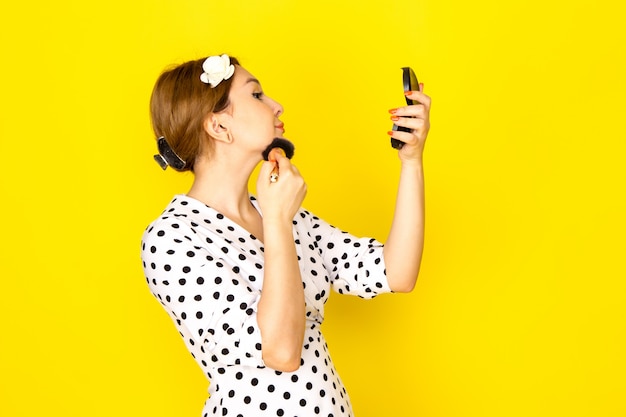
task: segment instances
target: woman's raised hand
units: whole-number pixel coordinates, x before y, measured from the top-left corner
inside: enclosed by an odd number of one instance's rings
[[[282,152],[279,148],[274,148],[269,155],[269,161],[264,161],[260,169],[257,181],[257,196],[264,220],[270,220],[291,221],[300,208],[306,194],[307,188],[304,180],[298,170]],[[270,179],[272,172],[277,167],[278,175],[275,182],[271,182]]]
[[[406,143],[399,151],[399,157],[403,162],[416,161],[421,161],[427,135],[430,128],[430,121],[429,117],[431,102],[431,98],[423,93],[424,85],[420,82],[420,91],[409,91],[405,93],[407,98],[419,102],[417,104],[399,107],[388,111],[392,114],[391,119],[396,125],[408,128],[412,130],[411,132],[395,131],[389,131],[388,134],[392,137]]]

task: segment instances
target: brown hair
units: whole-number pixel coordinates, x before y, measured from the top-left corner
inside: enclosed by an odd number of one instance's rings
[[[200,77],[203,72],[202,65],[206,58],[186,62],[164,72],[158,78],[152,92],[150,103],[151,120],[156,139],[163,135],[172,149],[186,164],[180,171],[193,171],[196,159],[208,144],[211,150],[212,140],[203,127],[204,119],[211,113],[216,113],[224,110],[229,104],[229,93],[234,77],[223,81],[213,88],[201,81]],[[231,64],[236,65],[240,64],[236,58],[230,57]]]

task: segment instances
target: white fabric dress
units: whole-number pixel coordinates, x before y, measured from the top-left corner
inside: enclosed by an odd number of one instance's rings
[[[306,305],[306,328],[300,368],[294,372],[282,373],[265,366],[261,355],[261,337],[256,317],[257,307],[263,286],[264,247],[259,240],[217,211],[190,197],[177,195],[159,218],[150,224],[143,235],[141,256],[148,285],[173,320],[187,347],[209,380],[209,397],[204,406],[203,416],[238,416],[249,417],[272,416],[353,416],[348,395],[331,360],[320,326],[324,317],[324,306],[331,288],[339,293],[368,298],[390,291],[386,277],[381,244],[374,239],[354,237],[331,226],[305,210],[299,210],[293,221],[293,232],[303,283]],[[257,201],[251,196],[251,201],[260,212]]]

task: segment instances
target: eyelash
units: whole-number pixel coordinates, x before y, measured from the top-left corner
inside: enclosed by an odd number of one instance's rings
[[[262,92],[254,92],[256,93],[252,93],[252,94],[255,99],[259,99],[260,100],[263,94]]]

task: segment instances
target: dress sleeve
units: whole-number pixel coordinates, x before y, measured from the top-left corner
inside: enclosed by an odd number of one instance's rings
[[[237,266],[230,266],[216,253],[212,253],[211,247],[195,234],[194,230],[183,222],[176,219],[159,219],[145,231],[142,242],[142,257],[145,274],[151,291],[174,321],[188,348],[196,358],[200,355],[213,362],[228,365],[264,366],[261,349],[261,336],[257,321],[257,307],[260,296],[259,291],[252,289],[241,276]]]
[[[379,294],[391,292],[387,279],[383,253],[384,245],[373,238],[361,237],[356,237],[329,224],[308,212],[303,211],[304,216],[309,217],[311,229],[310,233],[313,238],[329,274],[333,290],[341,294],[348,294],[370,299]]]

